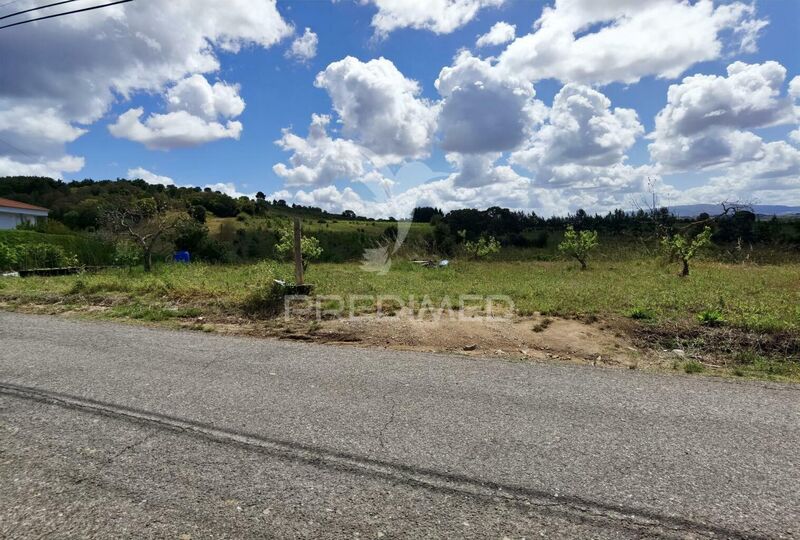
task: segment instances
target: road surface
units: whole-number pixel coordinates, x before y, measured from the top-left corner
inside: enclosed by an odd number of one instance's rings
[[[261,340],[0,313],[0,538],[136,537],[209,538],[287,537],[334,538],[455,537],[474,538],[642,538],[800,538],[800,387],[565,365],[546,365]]]

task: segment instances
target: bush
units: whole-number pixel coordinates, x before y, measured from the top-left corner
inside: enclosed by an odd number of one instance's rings
[[[477,259],[484,259],[491,255],[500,252],[500,244],[493,236],[481,236],[477,242],[467,241],[464,243],[463,250],[470,258]]]
[[[19,230],[0,231],[0,243],[4,243],[13,249],[19,249],[32,244],[46,244],[61,247],[65,253],[76,254],[80,264],[90,266],[100,266],[112,263],[114,254],[113,245],[91,236],[80,234],[50,234],[33,231]]]
[[[141,262],[141,249],[132,242],[128,240],[120,240],[115,246],[115,252],[113,261],[115,265],[119,266],[132,267],[139,265]]]
[[[272,283],[255,287],[245,298],[242,303],[242,309],[247,315],[254,316],[273,316],[282,312],[284,308],[285,287],[280,283],[273,281]]]
[[[78,259],[76,255],[67,252],[59,246],[48,244],[29,244],[16,247],[16,253],[18,269],[55,268],[69,267],[78,265]]]
[[[0,271],[12,270],[17,268],[17,250],[11,246],[4,243],[0,242]]]

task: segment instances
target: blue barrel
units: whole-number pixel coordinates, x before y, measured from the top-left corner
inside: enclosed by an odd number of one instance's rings
[[[187,264],[191,262],[190,252],[186,251],[179,251],[174,253],[174,262],[179,263]]]

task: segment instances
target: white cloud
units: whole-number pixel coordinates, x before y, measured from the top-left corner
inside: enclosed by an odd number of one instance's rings
[[[487,208],[493,206],[532,210],[541,215],[563,214],[572,209],[577,199],[566,197],[559,190],[549,189],[539,189],[532,186],[529,179],[519,176],[513,182],[473,187],[457,186],[452,176],[447,178],[433,181],[415,186],[385,200],[374,200],[364,199],[352,188],[339,189],[334,186],[328,186],[307,191],[301,190],[293,194],[284,190],[270,196],[305,205],[316,206],[332,212],[351,210],[360,215],[371,217],[381,217],[394,216],[400,218],[409,217],[416,206],[434,206],[447,211],[463,208]]]
[[[442,138],[442,146],[445,151],[465,153],[480,153],[511,150],[518,146],[536,123],[540,122],[545,109],[541,102],[534,100],[535,93],[532,83],[500,72],[488,61],[478,58],[465,51],[456,58],[453,66],[443,68],[435,84],[443,99],[439,122]]]
[[[314,114],[312,118],[308,136],[304,138],[297,136],[288,129],[284,130],[281,139],[275,142],[284,150],[293,153],[289,160],[290,166],[280,162],[273,167],[274,172],[285,181],[287,186],[320,186],[330,184],[338,180],[353,180],[362,176],[368,172],[365,162],[368,154],[363,148],[348,139],[332,139],[326,131],[330,121],[330,116]]]
[[[9,174],[30,174],[60,177],[66,172],[74,172],[81,169],[84,162],[82,158],[65,154],[64,145],[77,139],[87,131],[64,121],[57,109],[49,107],[43,108],[0,98],[0,175]]]
[[[714,7],[712,0],[689,2],[677,0],[610,0],[599,2],[595,0],[557,0],[554,7],[546,7],[533,32],[518,38],[500,55],[498,66],[508,73],[534,80],[553,78],[568,82],[607,84],[615,81],[633,83],[646,76],[653,75],[664,78],[675,78],[696,63],[720,58],[725,49],[722,35],[731,34],[730,41],[740,40],[737,48],[754,51],[756,36],[766,23],[756,19],[754,5],[738,2]]]
[[[64,155],[63,144],[69,142],[88,125],[98,121],[116,99],[125,100],[138,91],[161,92],[168,85],[194,73],[209,73],[219,69],[218,51],[234,53],[246,45],[269,47],[292,33],[292,29],[280,16],[273,0],[173,0],[169,2],[148,2],[119,5],[82,14],[78,17],[57,18],[34,27],[24,26],[0,32],[0,47],[5,57],[15,59],[0,70],[0,110],[26,109],[31,122],[43,125],[57,120],[63,128],[56,130],[45,129],[42,137],[26,136],[44,143],[45,151],[35,150],[25,157],[13,156],[13,160],[40,168],[42,163],[61,164],[69,166],[54,174],[73,169],[78,159]],[[0,157],[10,156],[9,150],[0,145]],[[54,51],[69,51],[69,54],[53,54]]]
[[[202,187],[204,187],[227,195],[234,198],[245,197],[250,198],[254,198],[254,194],[247,194],[239,192],[234,183],[229,182],[227,183],[221,183],[209,184]]]
[[[374,4],[379,11],[372,17],[372,24],[378,36],[385,36],[395,30],[406,28],[422,29],[431,31],[438,34],[448,34],[466,24],[475,18],[479,10],[488,7],[496,7],[503,4],[505,0],[361,0],[361,4]]]
[[[426,100],[419,98],[420,88],[417,82],[406,78],[390,61],[384,58],[374,59],[366,63],[350,56],[332,63],[316,77],[315,85],[326,90],[332,99],[334,107],[342,122],[344,135],[350,137],[371,151],[385,157],[389,161],[399,161],[405,157],[420,157],[427,154],[435,128],[437,109]]]
[[[677,195],[680,202],[736,201],[767,204],[791,204],[800,202],[800,150],[783,141],[778,141],[764,144],[763,155],[760,159],[748,161],[732,166],[706,184],[682,190]]]
[[[43,158],[35,159],[30,159],[23,161],[7,156],[0,155],[0,176],[43,176],[48,177],[61,178],[64,173],[76,172],[82,169],[85,163],[84,158],[68,155],[63,156],[57,159],[48,160]]]
[[[223,82],[217,82],[212,86],[203,75],[196,74],[180,81],[166,92],[166,99],[168,110],[172,112],[183,111],[209,121],[213,121],[219,118],[233,118],[241,115],[245,108],[245,102],[239,95],[239,85],[233,85]]]
[[[668,170],[691,170],[728,165],[763,158],[764,152],[761,138],[747,130],[797,121],[790,100],[781,94],[786,75],[786,69],[775,61],[761,64],[746,64],[738,61],[728,66],[727,77],[701,74],[685,78],[681,83],[669,86],[667,106],[656,115],[656,129],[650,136],[653,140],[649,147],[652,158]]]
[[[501,21],[494,24],[488,32],[478,37],[476,44],[477,47],[483,47],[500,45],[512,41],[516,36],[516,26],[503,21]]]
[[[307,62],[314,58],[317,54],[318,40],[318,36],[310,28],[306,27],[303,34],[294,39],[289,50],[287,50],[286,55],[288,58],[292,58],[302,62]]]
[[[239,86],[217,81],[212,87],[204,76],[196,74],[180,81],[166,92],[165,99],[169,113],[163,114],[151,114],[142,122],[143,108],[131,109],[119,116],[114,124],[109,125],[110,134],[118,138],[123,138],[144,144],[147,148],[165,150],[190,147],[227,138],[238,139],[243,129],[241,122],[228,120],[224,125],[226,119],[240,115],[245,107],[245,103],[238,94]]]
[[[158,185],[171,186],[175,185],[175,181],[171,178],[167,176],[161,176],[141,167],[127,170],[127,179],[139,179],[143,180],[149,184]]]
[[[634,110],[621,108],[611,109],[611,102],[605,95],[587,86],[572,83],[564,86],[555,97],[545,124],[533,133],[526,145],[511,155],[512,163],[524,167],[535,174],[538,185],[546,185],[596,187],[622,187],[634,181],[640,176],[634,169],[623,164],[626,158],[626,153],[644,131]]]
[[[165,114],[152,114],[142,123],[141,118],[144,113],[143,108],[132,109],[121,115],[114,124],[109,125],[109,130],[114,137],[126,139],[143,144],[150,149],[165,150],[195,146],[227,138],[238,139],[244,126],[238,121],[229,121],[224,125],[218,122],[209,122],[200,117],[194,116],[184,111],[178,111]]]

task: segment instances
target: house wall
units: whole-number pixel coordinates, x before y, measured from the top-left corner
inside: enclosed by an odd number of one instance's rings
[[[5,213],[0,211],[0,230],[14,229],[18,224],[20,215],[18,214]]]
[[[43,219],[45,216],[22,213],[18,211],[11,212],[0,210],[0,230],[8,230],[15,229],[20,223],[25,222],[35,223],[39,219]]]

